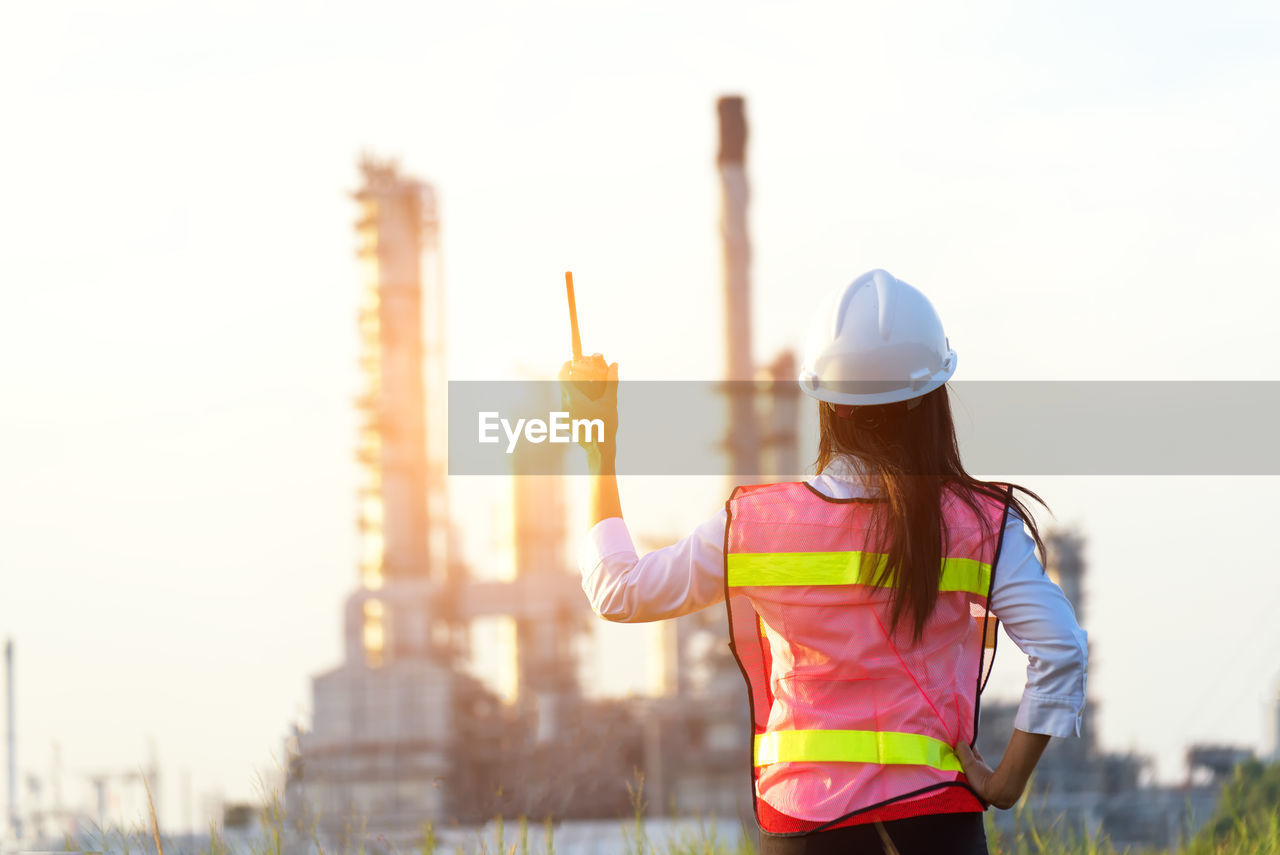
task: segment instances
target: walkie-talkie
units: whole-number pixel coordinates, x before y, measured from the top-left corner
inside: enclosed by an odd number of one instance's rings
[[[599,376],[607,375],[608,366],[601,354],[594,354],[588,358],[583,357],[578,324],[572,272],[566,271],[565,276],[572,341],[572,362],[571,377],[578,372],[585,374]],[[605,386],[605,379],[574,379],[574,385],[588,398],[593,400],[602,396]]]

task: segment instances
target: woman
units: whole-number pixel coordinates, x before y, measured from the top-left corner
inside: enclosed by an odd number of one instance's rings
[[[1086,643],[1070,604],[1036,557],[1044,548],[1036,524],[1014,492],[1025,488],[976,480],[961,466],[945,387],[957,363],[933,307],[920,291],[877,269],[838,292],[815,320],[799,382],[820,408],[818,475],[806,482],[738,487],[723,509],[680,542],[638,558],[623,520],[614,470],[617,366],[597,358],[563,366],[560,377],[571,416],[605,420],[605,441],[585,444],[591,473],[591,528],[581,553],[582,584],[596,612],[609,621],[665,620],[725,601],[732,648],[747,681],[754,730],[753,793],[763,855],[818,852],[986,853],[981,812],[989,805],[1007,809],[1017,801],[1051,736],[1078,736],[1085,697]],[[994,771],[974,752],[980,691],[993,656],[996,618],[1029,658],[1028,680],[1007,749]],[[576,380],[606,380],[604,394],[590,399]]]

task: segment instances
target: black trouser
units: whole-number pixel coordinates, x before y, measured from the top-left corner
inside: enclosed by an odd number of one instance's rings
[[[893,851],[886,847],[877,825],[881,826],[900,855],[988,855],[982,812],[925,815],[892,821],[854,826],[792,837],[761,832],[760,855],[860,855],[867,852],[876,855]]]

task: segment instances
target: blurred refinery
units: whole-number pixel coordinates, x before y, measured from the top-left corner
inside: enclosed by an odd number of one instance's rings
[[[477,581],[454,557],[446,491],[444,442],[432,429],[443,424],[444,374],[437,213],[432,188],[399,174],[394,165],[365,159],[356,230],[363,277],[360,317],[365,388],[361,396],[360,583],[345,608],[345,662],[313,679],[313,721],[292,739],[285,813],[336,837],[355,815],[388,839],[413,838],[424,820],[476,824],[496,815],[612,819],[631,811],[630,786],[643,774],[645,800],[659,812],[674,804],[686,813],[734,817],[751,808],[743,776],[747,720],[738,671],[719,637],[721,612],[714,610],[678,621],[664,634],[662,695],[625,701],[589,699],[579,686],[576,643],[593,621],[568,554],[563,478],[520,473],[531,458],[515,456],[511,520],[516,572],[510,581]],[[795,359],[786,353],[761,373],[751,363],[745,118],[741,98],[720,101],[721,143],[717,162],[722,182],[728,379],[791,378]],[[741,429],[726,446],[734,472],[797,473],[798,393],[775,397],[762,417],[750,383],[726,384],[730,417]],[[509,703],[467,672],[472,623],[497,615],[514,622],[515,694]],[[564,454],[563,446],[546,446],[525,454]]]
[[[582,593],[568,544],[564,478],[526,474],[510,479],[515,575],[509,580],[478,579],[461,561],[450,516],[445,439],[444,301],[436,197],[430,186],[402,174],[394,164],[366,157],[357,191],[361,353],[358,514],[361,548],[356,586],[343,607],[344,661],[312,678],[312,721],[288,737],[284,814],[304,832],[297,842],[350,839],[353,819],[363,822],[364,840],[402,846],[420,838],[423,825],[473,827],[497,816],[610,821],[633,813],[632,790],[641,775],[649,814],[751,819],[747,708],[741,675],[728,650],[723,611],[713,608],[662,625],[661,694],[629,699],[590,699],[579,682],[579,658],[593,616]],[[745,382],[725,384],[727,432],[723,445],[729,473],[760,473],[760,480],[797,477],[800,467],[800,403],[794,354],[784,352],[762,368],[752,358],[746,120],[742,98],[725,97],[718,109],[727,381],[777,380],[767,397]],[[1210,815],[1220,786],[1250,751],[1226,746],[1193,746],[1187,753],[1187,784],[1173,788],[1150,786],[1150,760],[1139,755],[1103,753],[1095,741],[1096,703],[1090,699],[1082,740],[1053,740],[1037,770],[1027,809],[1086,833],[1106,832],[1118,844],[1172,845]],[[8,707],[8,841],[60,839],[90,817],[61,807],[55,771],[52,805],[32,775],[27,811],[18,810],[13,723],[13,648],[5,646]],[[497,618],[513,625],[514,693],[506,698],[471,673],[476,624]],[[1048,570],[1065,591],[1087,628],[1085,538],[1077,531],[1050,533]],[[984,703],[979,749],[993,766],[1013,725],[1016,703]],[[107,813],[106,800],[137,789],[143,774],[96,775],[98,824]],[[226,828],[254,821],[253,810],[241,805],[223,812]],[[564,446],[545,445],[534,454],[565,454]],[[1011,822],[1012,813],[994,812],[997,824]],[[145,774],[155,791],[157,762]],[[531,459],[515,455],[515,473]]]

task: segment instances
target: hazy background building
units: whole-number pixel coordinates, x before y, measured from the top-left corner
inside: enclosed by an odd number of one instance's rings
[[[1118,846],[1149,846],[1174,847],[1186,841],[1213,813],[1219,791],[1237,764],[1253,757],[1253,752],[1239,747],[1192,745],[1187,750],[1185,783],[1174,787],[1154,785],[1150,772],[1151,759],[1135,752],[1109,752],[1099,749],[1097,734],[1099,701],[1091,692],[1086,703],[1080,739],[1052,739],[1038,764],[1026,795],[1024,816],[1005,810],[990,813],[997,826],[1009,832],[1020,822],[1032,821],[1045,828],[1055,825],[1083,836],[1105,834]],[[1083,533],[1072,528],[1049,532],[1045,538],[1048,555],[1045,572],[1063,589],[1083,626],[1089,627],[1087,610],[1087,541]],[[978,750],[993,767],[1002,755],[1019,707],[1015,701],[982,703]],[[1097,637],[1105,638],[1105,630],[1091,633],[1091,649]]]

